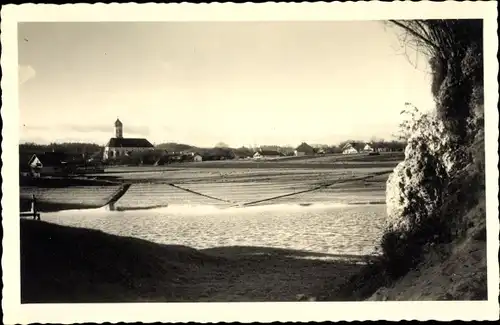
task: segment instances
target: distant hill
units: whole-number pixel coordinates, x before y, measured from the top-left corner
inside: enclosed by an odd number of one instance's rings
[[[192,150],[194,151],[198,149],[200,149],[196,147],[191,145],[178,143],[162,143],[158,145],[156,145],[157,150],[158,149],[166,150],[168,152],[178,152]]]

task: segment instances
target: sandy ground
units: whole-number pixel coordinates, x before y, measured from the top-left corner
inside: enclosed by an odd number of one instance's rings
[[[427,248],[423,262],[416,268],[388,288],[381,288],[368,299],[373,301],[388,300],[487,300],[487,272],[485,199],[483,199],[465,215],[467,219],[474,220],[474,224],[468,229],[466,236],[457,239],[451,243]]]
[[[54,303],[91,302],[176,301],[284,301],[313,300],[332,284],[339,284],[358,271],[365,259],[358,256],[337,256],[335,261],[303,259],[300,251],[260,247],[220,247],[200,251],[182,246],[160,245],[137,239],[114,236],[91,230],[59,226],[41,221],[23,220],[21,224],[21,297],[23,303],[48,302]]]

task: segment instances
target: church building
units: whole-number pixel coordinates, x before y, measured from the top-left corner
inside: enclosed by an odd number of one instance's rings
[[[106,160],[115,158],[126,155],[130,155],[132,152],[152,150],[155,148],[147,139],[143,138],[123,138],[123,124],[118,118],[115,123],[115,137],[111,138],[107,144],[104,149],[103,159]]]

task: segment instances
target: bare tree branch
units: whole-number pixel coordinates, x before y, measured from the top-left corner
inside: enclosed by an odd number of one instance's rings
[[[406,25],[396,20],[388,20],[392,23],[402,28],[407,31],[415,37],[417,38],[431,47],[436,51],[440,51],[440,47],[429,39],[419,33],[413,29]]]

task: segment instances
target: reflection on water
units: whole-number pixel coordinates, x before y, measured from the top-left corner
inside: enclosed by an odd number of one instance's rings
[[[88,210],[72,210],[43,214],[42,219],[46,221],[64,225],[97,229],[112,234],[136,237],[159,243],[185,245],[200,249],[224,246],[262,246],[294,249],[333,254],[342,254],[365,255],[372,254],[380,239],[385,216],[385,205],[357,205],[316,203],[311,205],[281,204],[260,206],[223,208],[207,205],[189,205],[175,204],[165,207],[142,210],[108,211],[104,208]]]

